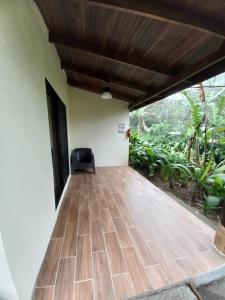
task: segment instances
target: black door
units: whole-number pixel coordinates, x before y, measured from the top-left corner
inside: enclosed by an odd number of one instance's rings
[[[60,141],[61,161],[62,179],[65,186],[69,173],[69,166],[68,159],[69,161],[68,152],[68,147],[67,128],[66,108],[64,104],[60,99],[58,103],[59,115],[59,125]]]
[[[67,127],[66,112],[66,108],[64,104],[60,99],[49,83],[46,80],[47,101],[48,105],[49,125],[50,133],[51,149],[53,169],[54,179],[55,203],[56,208],[58,204],[69,174],[68,148]]]

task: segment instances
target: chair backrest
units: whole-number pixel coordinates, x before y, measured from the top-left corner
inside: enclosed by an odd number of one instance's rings
[[[72,155],[75,155],[78,161],[81,162],[89,162],[91,161],[92,153],[92,149],[90,148],[77,148],[73,150],[72,151]]]

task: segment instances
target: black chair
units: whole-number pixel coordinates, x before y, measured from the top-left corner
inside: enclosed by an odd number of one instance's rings
[[[72,174],[77,170],[89,169],[93,169],[93,173],[96,173],[95,166],[94,156],[92,150],[89,148],[77,148],[71,151],[71,170]]]

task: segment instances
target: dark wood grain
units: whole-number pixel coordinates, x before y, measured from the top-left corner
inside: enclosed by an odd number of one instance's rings
[[[112,274],[113,275],[127,272],[127,270],[123,256],[117,237],[115,233],[113,232],[109,232],[111,233],[105,233],[105,238],[108,255]]]
[[[64,257],[74,256],[76,255],[77,237],[77,222],[72,222],[74,223],[67,223],[65,232],[65,236],[63,242],[63,246],[61,256]]]
[[[54,240],[50,240],[46,254],[39,273],[36,286],[39,287],[49,286],[54,285],[58,266],[60,255],[62,244],[62,239],[52,239]]]
[[[151,71],[159,74],[165,76],[170,76],[174,75],[159,62],[156,64],[155,60],[142,62],[144,61],[137,57],[130,57],[125,53],[113,52],[109,49],[103,49],[100,47],[98,47],[94,44],[88,44],[88,42],[84,42],[75,38],[71,39],[70,37],[57,35],[53,33],[49,33],[49,41],[53,43],[62,45],[66,46],[99,56],[112,61],[118,63],[129,65],[138,68]]]
[[[215,64],[225,60],[225,43],[223,43],[223,44],[219,49],[207,56],[201,59],[201,60],[187,68],[181,72],[175,77],[170,79],[165,85],[161,86],[154,91],[147,95],[142,99],[139,100],[130,107],[132,108],[136,107],[139,105],[145,103],[155,97],[159,95],[163,92],[165,92],[178,85],[201,72],[206,70]],[[194,83],[188,83],[187,87],[193,84]]]
[[[99,94],[102,94],[103,90],[103,88],[101,87],[97,87],[93,85],[88,84],[86,83],[68,79],[68,84],[72,87],[74,87],[91,92]],[[126,95],[125,94],[114,91],[111,87],[110,90],[110,91],[113,97],[113,98],[122,100],[126,101],[130,103],[133,103],[132,98],[130,98]]]
[[[151,289],[151,287],[147,276],[143,266],[141,262],[138,257],[137,253],[133,247],[123,248],[123,253],[133,282],[135,289],[137,293],[142,293],[147,291]]]
[[[33,298],[31,299],[36,300],[53,300],[53,295],[54,287],[48,287],[44,288],[35,288]]]
[[[96,220],[91,222],[91,229],[92,247],[92,251],[95,252],[105,250],[105,245],[103,231],[102,227],[101,222],[100,220]]]
[[[122,1],[118,0],[85,0],[89,4],[108,9],[116,10],[127,13],[131,13],[135,15],[149,18],[184,26],[212,34],[220,37],[225,39],[225,31],[224,27],[215,20],[211,20],[200,15],[196,15],[193,11],[188,11],[177,5],[171,3],[167,5],[165,1],[159,0],[153,0],[146,2],[142,1],[130,0],[126,0]]]
[[[68,203],[75,203],[86,199],[81,205],[79,210],[76,205],[72,207],[71,219],[74,220],[78,210],[80,215],[77,219],[81,221],[80,229],[83,235],[76,234],[76,222],[67,223],[63,238],[51,240],[39,274],[33,296],[33,300],[52,300],[54,290],[55,299],[92,299],[95,291],[95,299],[110,300],[128,298],[152,289],[162,288],[208,271],[225,264],[225,260],[212,247],[212,242],[215,232],[201,221],[132,169],[128,167],[103,167],[96,169],[96,175],[78,174],[71,178],[69,200],[62,211],[69,213]],[[111,214],[114,210],[109,208],[111,203],[116,203],[120,217],[112,218]],[[91,210],[95,207],[96,203],[100,204],[100,214],[92,211],[89,218],[87,207]],[[87,227],[90,234],[85,234]],[[83,233],[81,228],[86,228]]]
[[[76,260],[76,265],[75,280],[78,281],[90,279],[93,277],[92,270],[92,263],[91,248],[91,244],[90,235],[79,236],[78,239],[77,253]]]
[[[81,211],[79,214],[78,230],[78,234],[80,235],[89,234],[90,232],[90,228],[89,211],[87,210],[83,210],[85,211]]]
[[[107,73],[101,72],[95,72],[86,68],[86,69],[81,67],[78,65],[68,64],[70,63],[61,62],[61,66],[63,70],[64,69],[68,71],[72,71],[76,73],[79,73],[92,78],[98,79],[105,82],[114,84],[124,86],[128,88],[145,92],[147,92],[147,90],[145,86],[138,84],[137,84],[134,82],[130,82],[126,80],[122,79],[112,76],[105,74]],[[68,82],[69,84],[72,80],[68,78]]]
[[[127,228],[124,223],[122,218],[113,218],[113,222],[118,236],[118,238],[122,247],[130,246],[134,243],[133,242]]]
[[[97,299],[102,300],[106,300],[104,299],[110,300],[114,300],[115,298],[112,283],[109,266],[106,252],[102,251],[104,252],[99,252],[93,253],[94,276],[95,282],[95,292]]]
[[[64,258],[60,260],[55,287],[54,298],[54,300],[69,300],[73,299],[74,283],[74,278],[75,262],[75,258]]]
[[[62,212],[60,211],[58,215],[58,217],[52,234],[52,238],[59,238],[64,236],[65,229],[67,220],[67,212]]]
[[[89,281],[84,281],[76,283],[75,286],[74,296],[74,300],[94,300],[94,296],[93,281],[91,280],[87,280]]]
[[[130,103],[129,110],[136,109],[159,100],[201,81],[205,80],[224,71],[225,65],[224,51],[217,52],[225,37],[225,25],[223,12],[225,8],[225,2],[221,0],[199,0],[197,5],[191,0],[178,1],[166,0],[141,1],[129,0],[122,1],[116,0],[88,0],[84,1],[76,0],[63,1],[59,0],[52,1],[35,0],[49,30],[50,34],[50,41],[54,42],[61,61],[66,70],[66,75],[70,86],[100,94],[105,83],[109,86],[114,98]],[[216,52],[217,56],[213,56]]]

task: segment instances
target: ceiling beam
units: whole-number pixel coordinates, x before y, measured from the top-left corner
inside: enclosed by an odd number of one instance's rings
[[[76,88],[81,89],[92,92],[99,94],[103,93],[102,92],[102,88],[82,82],[75,80],[68,79],[67,82],[71,87],[75,87]],[[110,91],[114,99],[117,99],[125,101],[130,103],[130,105],[133,101],[133,99],[127,95],[124,94],[119,92],[113,91],[111,88]]]
[[[219,49],[211,54],[210,54],[196,63],[192,65],[178,74],[178,75],[170,79],[164,84],[155,89],[154,91],[137,100],[134,104],[130,105],[130,110],[135,109],[135,107],[139,107],[145,103],[151,103],[151,99],[155,98],[156,97],[165,92],[167,92],[172,89],[176,89],[176,85],[177,86],[185,82],[192,77],[196,76],[200,73],[209,69],[215,65],[220,63],[221,62],[225,59],[225,43],[223,43]],[[203,80],[206,80],[205,76]],[[199,78],[199,81],[201,81],[201,78]],[[210,78],[210,74],[209,72],[209,76]]]
[[[169,77],[175,75],[162,63],[154,61],[146,60],[140,57],[132,57],[125,53],[120,53],[116,51],[108,49],[103,49],[102,47],[91,44],[84,42],[72,37],[68,37],[57,35],[53,33],[49,33],[49,42],[69,47],[95,55],[110,60],[114,62],[125,64],[130,66],[135,67],[156,73],[165,76]]]
[[[104,72],[96,72],[92,70],[81,67],[76,65],[70,64],[64,63],[66,62],[61,62],[61,68],[67,71],[71,71],[76,73],[79,74],[103,81],[109,83],[123,87],[131,89],[138,91],[145,92],[145,94],[148,90],[145,86],[132,82],[122,79],[120,79],[110,75],[108,75]]]
[[[147,1],[133,0],[85,0],[87,4],[128,13],[165,22],[167,22],[184,26],[217,36],[224,39],[225,37],[225,29],[223,25],[213,20],[201,15],[197,14],[192,11],[188,11],[174,4],[169,4],[162,0],[151,0]]]

